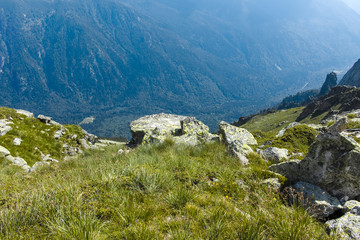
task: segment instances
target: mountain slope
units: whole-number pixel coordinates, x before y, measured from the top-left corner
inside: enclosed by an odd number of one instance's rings
[[[360,58],[353,66],[344,76],[342,80],[340,81],[339,85],[344,85],[360,87]]]
[[[111,135],[123,133],[129,119],[141,115],[163,111],[181,114],[194,113],[211,126],[218,120],[213,115],[227,119],[255,111],[259,108],[269,106],[286,94],[301,89],[306,83],[310,87],[320,85],[323,74],[334,69],[345,69],[360,53],[360,32],[357,27],[360,23],[360,17],[338,0],[329,1],[297,0],[289,4],[284,0],[278,0],[270,4],[263,0],[251,1],[178,1],[146,0],[122,1],[108,0],[100,2],[93,0],[86,1],[62,0],[49,1],[41,0],[12,0],[0,3],[0,83],[1,87],[0,104],[52,115],[59,121],[79,121],[91,115],[97,119],[93,125],[84,126],[101,135]],[[117,132],[112,124],[116,124]]]

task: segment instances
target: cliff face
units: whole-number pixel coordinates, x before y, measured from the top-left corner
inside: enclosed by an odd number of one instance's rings
[[[344,85],[360,87],[360,58],[353,66],[345,75],[339,84],[340,85]]]

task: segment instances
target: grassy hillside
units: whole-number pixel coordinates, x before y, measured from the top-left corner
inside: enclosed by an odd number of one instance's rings
[[[66,155],[63,145],[66,144],[74,147],[83,148],[80,143],[80,139],[85,137],[81,127],[76,125],[47,125],[35,118],[30,118],[16,112],[16,110],[8,108],[0,108],[0,119],[6,119],[13,123],[8,125],[13,129],[3,136],[0,136],[0,145],[4,147],[10,151],[12,156],[23,158],[31,167],[34,163],[42,160],[40,151],[45,155],[50,154],[51,157],[61,161]],[[65,134],[58,139],[55,139],[54,134],[63,128],[64,128]],[[13,144],[14,138],[19,138],[22,140],[21,145],[17,146]]]
[[[255,154],[251,155],[251,165],[245,168],[236,159],[229,156],[222,144],[209,144],[197,147],[188,147],[174,144],[167,140],[164,144],[152,146],[142,146],[126,155],[117,155],[117,147],[107,147],[105,151],[90,150],[78,158],[46,167],[32,174],[25,174],[14,166],[2,165],[0,169],[0,235],[0,239],[328,239],[321,223],[316,222],[299,206],[290,207],[284,204],[284,197],[261,182],[268,177],[277,177],[266,170],[268,165]]]

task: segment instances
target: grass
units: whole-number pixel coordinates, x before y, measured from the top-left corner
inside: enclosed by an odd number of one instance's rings
[[[277,132],[288,125],[290,123],[294,122],[301,113],[304,108],[302,107],[297,107],[299,108],[295,108],[284,110],[280,110],[273,113],[269,113],[264,115],[261,114],[256,116],[248,122],[245,124],[240,127],[247,129],[251,132],[257,131],[268,132]]]
[[[13,166],[3,165],[0,169],[0,239],[7,239],[311,239],[329,239],[322,224],[317,222],[300,208],[285,206],[281,195],[260,182],[268,177],[273,177],[267,170],[268,164],[255,154],[250,155],[251,165],[244,169],[237,159],[227,155],[225,147],[217,143],[194,147],[176,145],[170,140],[162,144],[153,146],[142,146],[126,155],[117,155],[117,146],[110,146],[103,151],[89,150],[76,159],[65,161],[43,168],[32,174],[25,174]]]

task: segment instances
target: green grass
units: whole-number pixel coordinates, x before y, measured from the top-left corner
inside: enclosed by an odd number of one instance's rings
[[[245,124],[240,127],[247,129],[251,132],[257,131],[268,132],[277,132],[288,125],[290,123],[295,122],[295,121],[302,111],[304,107],[297,107],[299,108],[295,108],[284,110],[280,110],[273,113],[269,113],[264,115],[262,114],[256,116],[248,122]]]
[[[5,165],[0,168],[0,182],[2,189],[0,193],[0,239],[328,239],[322,224],[317,222],[300,208],[285,206],[281,195],[261,183],[266,177],[274,177],[267,170],[268,164],[255,154],[250,155],[251,165],[245,168],[234,158],[227,155],[225,147],[220,144],[208,144],[196,147],[188,147],[181,145],[176,145],[171,141],[167,141],[163,144],[152,146],[142,146],[126,155],[117,155],[117,146],[110,146],[103,151],[87,150],[83,156],[46,167],[32,174],[25,174],[14,167]]]
[[[0,138],[0,145],[4,147],[10,151],[12,156],[22,158],[31,166],[36,162],[42,160],[40,152],[35,148],[38,148],[44,155],[50,154],[53,159],[62,160],[65,155],[63,147],[64,142],[72,146],[80,147],[79,140],[84,137],[84,133],[81,132],[81,127],[74,125],[65,125],[67,130],[65,135],[58,140],[54,139],[55,132],[61,129],[61,126],[47,125],[34,118],[29,118],[21,114],[17,114],[15,110],[6,108],[0,108],[0,119],[9,119],[11,116],[13,124],[11,124],[12,130]],[[15,146],[13,142],[15,138],[19,138],[23,140],[20,146]],[[73,135],[77,135],[77,138],[71,137]]]
[[[318,132],[314,129],[305,125],[298,125],[294,127],[287,130],[282,137],[276,138],[273,142],[273,146],[281,148],[285,148],[292,152],[298,152],[307,153],[309,148],[311,144],[315,142]]]

